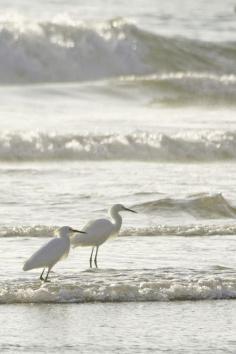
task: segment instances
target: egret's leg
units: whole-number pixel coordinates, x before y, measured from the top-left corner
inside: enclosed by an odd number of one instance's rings
[[[90,268],[92,268],[92,259],[94,248],[93,246],[90,258]]]
[[[95,256],[94,261],[96,268],[98,268],[97,263],[97,257],[99,246],[96,247],[96,252]]]
[[[51,268],[48,268],[48,271],[45,279],[44,280],[45,282],[49,282],[50,281],[46,279],[48,279],[48,276],[50,272]]]
[[[40,276],[40,280],[44,281],[43,275],[45,270],[45,268],[44,268]]]

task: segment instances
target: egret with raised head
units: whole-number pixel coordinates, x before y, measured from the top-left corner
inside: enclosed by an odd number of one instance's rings
[[[44,245],[29,258],[25,263],[22,270],[27,271],[33,269],[40,268],[44,268],[40,276],[40,280],[44,281],[48,281],[48,276],[51,270],[55,264],[63,258],[67,257],[69,253],[70,247],[70,237],[75,233],[85,233],[85,231],[76,230],[68,226],[64,226],[60,228],[56,231],[57,238],[54,238]],[[42,277],[46,268],[48,268],[48,270],[45,278]]]
[[[133,213],[138,213],[131,209],[125,207],[121,204],[114,204],[109,211],[110,215],[114,222],[108,219],[98,219],[88,222],[83,229],[86,233],[86,235],[76,235],[71,239],[71,243],[73,248],[80,246],[91,246],[92,248],[90,259],[89,264],[90,262],[90,268],[92,268],[93,256],[94,249],[96,248],[96,251],[94,259],[94,263],[97,269],[97,258],[99,246],[105,242],[108,238],[117,236],[121,228],[122,222],[122,218],[119,213],[123,211],[129,211]]]

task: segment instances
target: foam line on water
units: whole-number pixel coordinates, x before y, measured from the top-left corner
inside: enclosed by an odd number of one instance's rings
[[[225,299],[236,299],[236,288],[235,273],[229,270],[227,274],[222,274],[218,271],[210,272],[192,272],[183,271],[179,272],[168,269],[169,270],[154,270],[116,271],[112,270],[90,271],[84,272],[77,275],[69,275],[59,278],[55,275],[51,278],[51,283],[43,284],[38,280],[32,281],[17,281],[1,284],[0,297],[0,303],[78,303],[101,302],[136,302],[159,301],[177,301]]]
[[[236,160],[236,132],[232,131],[194,132],[184,133],[182,132],[170,135],[159,133],[151,133],[143,131],[139,131],[126,134],[106,134],[96,135],[88,133],[83,135],[74,133],[69,134],[43,133],[38,132],[14,133],[2,132],[0,135],[0,161],[29,161],[72,160],[114,160],[155,161],[179,161],[183,162],[200,161],[215,161]]]

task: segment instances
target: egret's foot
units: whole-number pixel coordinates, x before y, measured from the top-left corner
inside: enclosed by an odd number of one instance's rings
[[[51,282],[51,281],[47,279],[43,279],[43,280],[46,284],[46,282]]]
[[[44,281],[44,279],[41,275],[39,279],[42,281]]]

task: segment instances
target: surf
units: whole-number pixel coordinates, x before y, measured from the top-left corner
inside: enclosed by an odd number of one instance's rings
[[[45,21],[31,22],[30,20],[18,21],[16,16],[15,20],[0,21],[0,54],[1,58],[0,79],[0,84],[18,84],[56,82],[77,82],[110,78],[119,76],[161,74],[182,72],[205,73],[225,75],[235,74],[236,57],[235,42],[207,42],[178,36],[172,37],[149,32],[121,17],[103,21],[66,21]]]

